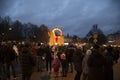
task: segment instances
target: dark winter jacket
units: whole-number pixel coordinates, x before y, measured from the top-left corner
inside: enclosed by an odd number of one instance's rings
[[[3,64],[4,62],[5,57],[4,48],[1,44],[0,47],[0,64]]]
[[[68,58],[68,62],[73,62],[73,58],[74,48],[68,48],[66,52],[67,52]]]
[[[33,69],[35,65],[35,59],[31,52],[30,52],[29,48],[25,47],[24,46],[21,50],[20,56],[18,57],[20,57],[20,61],[22,72],[22,74],[27,75],[32,73],[33,71]]]
[[[88,66],[89,70],[88,75],[88,80],[105,80],[104,69],[105,62],[105,58],[97,51],[93,51],[91,55],[89,56],[88,61]]]
[[[105,76],[106,80],[113,80],[113,60],[112,53],[111,52],[107,52],[105,55],[105,63],[106,61],[105,66]]]
[[[16,56],[16,54],[12,47],[12,46],[7,45],[7,46],[4,47],[4,51],[5,57],[4,59],[6,63],[10,63],[10,62],[15,60]]]
[[[83,55],[81,50],[80,49],[76,49],[74,53],[73,54],[73,60],[74,66],[76,71],[80,71],[81,73],[82,69],[82,65]]]

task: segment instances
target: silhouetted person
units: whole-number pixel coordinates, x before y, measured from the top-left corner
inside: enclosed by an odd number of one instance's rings
[[[6,66],[6,71],[8,80],[10,80],[10,71],[12,68],[12,73],[14,78],[16,78],[15,68],[14,64],[16,63],[14,63],[16,58],[16,54],[14,50],[13,51],[13,47],[11,43],[8,44],[7,42],[5,49],[4,48],[5,52],[5,60],[4,58]]]
[[[33,55],[30,51],[30,48],[28,47],[30,47],[28,43],[26,43],[25,46],[24,45],[21,49],[20,58],[20,62],[22,73],[22,80],[30,80],[31,76],[33,72],[36,61],[35,63],[35,59]]]
[[[73,59],[74,49],[74,45],[73,47],[72,45],[68,47],[66,52],[68,56],[68,65],[69,63],[68,68],[69,69],[70,67],[70,72],[73,72]]]
[[[82,71],[82,65],[83,55],[81,49],[76,48],[76,49],[73,55],[73,60],[74,66],[76,73],[74,79],[75,80],[80,80],[80,78]]]
[[[49,46],[48,45],[44,48],[46,49],[44,50],[46,57],[45,56],[46,63],[46,70],[48,71],[50,69],[49,73],[51,73],[52,65],[52,59],[53,59],[51,54],[51,50]]]
[[[37,61],[37,71],[42,71],[42,67],[43,63],[42,61],[42,57],[44,53],[44,50],[42,44],[41,46],[39,42],[37,49],[38,60]]]
[[[6,48],[4,44],[3,43],[2,41],[0,44],[0,80],[6,80],[7,79],[6,76],[5,71],[5,67],[4,63],[5,65],[5,60],[4,60],[6,55],[5,54],[6,51],[5,50]]]
[[[88,63],[88,59],[92,52],[89,48],[86,52],[82,62],[82,71],[83,77],[82,75],[82,80],[87,80],[88,76],[88,70],[89,72],[87,61]]]
[[[99,46],[95,44],[93,47],[92,54],[89,56],[88,61],[88,66],[89,70],[88,75],[88,80],[105,80],[104,69],[105,63],[105,59],[101,53],[99,51],[100,46],[99,48]]]
[[[68,70],[68,66],[67,55],[65,50],[63,50],[58,53],[60,57],[60,60],[62,68],[62,77],[66,77],[67,75]]]
[[[105,63],[106,61],[105,66],[105,76],[106,80],[113,80],[113,61],[114,61],[113,48],[112,47],[108,47],[107,49],[107,53],[105,55]]]

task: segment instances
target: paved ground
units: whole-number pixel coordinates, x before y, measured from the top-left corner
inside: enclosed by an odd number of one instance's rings
[[[59,76],[56,78],[55,79],[54,73],[49,74],[48,72],[44,72],[40,73],[41,72],[35,72],[32,76],[32,80],[73,80],[75,73],[76,72],[70,73],[68,73],[67,77],[61,77],[61,73],[59,71]],[[117,64],[114,64],[113,68],[114,70],[114,80],[120,80],[120,59],[119,59]]]
[[[34,72],[31,78],[33,80],[73,80],[74,78],[75,72],[71,73],[68,73],[67,77],[62,77],[61,75],[61,71],[60,71],[58,76],[56,79],[53,72],[50,74],[48,72],[44,71],[45,72]],[[120,59],[119,59],[117,64],[114,64],[113,68],[114,70],[114,80],[120,80]],[[18,76],[17,80],[21,80],[21,75],[19,75],[19,78]]]

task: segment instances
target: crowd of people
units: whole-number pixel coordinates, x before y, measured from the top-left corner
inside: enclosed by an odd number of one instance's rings
[[[56,78],[58,75],[61,67],[61,73],[62,77],[67,77],[68,72],[70,72],[74,74],[73,72],[75,71],[75,73],[74,80],[81,80],[79,79],[86,80],[113,80],[113,65],[118,62],[120,51],[119,47],[114,48],[114,47],[109,46],[105,47],[95,44],[92,45],[92,49],[91,46],[87,46],[81,47],[77,45],[73,44],[72,44],[65,46],[50,46],[45,44],[45,45],[38,43],[32,43],[28,42],[22,43],[14,43],[4,42],[0,42],[0,80],[11,80],[11,75],[16,80],[18,75],[16,71],[20,71],[22,75],[22,80],[30,80],[31,77],[33,72],[37,71],[38,72],[42,72],[46,71],[50,74],[49,75],[53,72]],[[81,77],[82,75],[82,79]]]

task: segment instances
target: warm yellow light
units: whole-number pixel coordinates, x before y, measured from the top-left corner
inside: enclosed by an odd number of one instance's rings
[[[64,38],[62,30],[59,28],[56,27],[54,28],[53,29],[49,31],[48,35],[50,36],[49,43],[50,46],[55,45],[64,45]],[[55,33],[56,30],[60,31],[60,36],[56,36]],[[56,39],[57,37],[57,41],[56,43]]]

